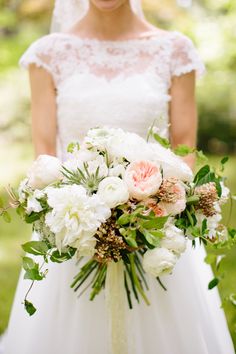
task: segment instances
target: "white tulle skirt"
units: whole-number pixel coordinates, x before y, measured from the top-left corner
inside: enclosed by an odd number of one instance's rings
[[[127,335],[130,343],[129,354],[233,354],[234,350],[224,314],[221,308],[221,304],[217,289],[209,291],[206,287],[213,276],[210,267],[203,262],[205,255],[205,250],[199,246],[196,250],[191,249],[190,243],[188,249],[179,261],[172,275],[163,277],[162,280],[168,290],[164,291],[158,284],[155,279],[149,278],[150,289],[147,294],[152,305],[148,306],[143,303],[136,304],[132,310],[127,309],[128,327]],[[54,264],[49,265],[49,272],[46,280],[35,284],[29,299],[34,303],[38,310],[34,316],[29,317],[21,304],[29,284],[21,275],[16,294],[9,325],[4,354],[110,354],[109,345],[109,333],[106,312],[106,306],[103,292],[92,302],[88,300],[88,292],[79,298],[70,287],[71,281],[77,270],[73,260],[60,265]]]

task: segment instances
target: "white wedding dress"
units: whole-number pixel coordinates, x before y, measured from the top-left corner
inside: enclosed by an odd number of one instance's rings
[[[154,119],[162,134],[168,136],[168,106],[171,99],[169,92],[172,76],[178,76],[195,70],[200,77],[204,70],[204,66],[191,40],[180,32],[170,30],[163,35],[157,34],[147,37],[122,41],[107,41],[92,39],[83,39],[68,33],[55,33],[44,36],[33,43],[20,59],[21,66],[26,67],[31,63],[41,66],[51,73],[57,90],[58,154],[62,159],[68,143],[83,138],[88,129],[95,126],[107,125],[124,129],[145,136]],[[193,251],[190,244],[187,250],[178,263],[172,275],[161,278],[168,290],[164,291],[153,278],[149,278],[150,289],[147,293],[151,303],[149,307],[143,303],[134,304],[134,309],[127,311],[130,345],[129,354],[233,354],[234,350],[217,290],[207,291],[208,282],[214,277],[210,267],[204,263],[205,251],[200,247]],[[21,304],[29,284],[20,277],[9,325],[5,354],[109,354],[109,335],[103,291],[92,303],[88,299],[88,292],[78,299],[76,294],[70,288],[71,281],[77,270],[73,260],[61,265],[51,263],[46,281],[36,283],[29,298],[39,310],[30,318]]]

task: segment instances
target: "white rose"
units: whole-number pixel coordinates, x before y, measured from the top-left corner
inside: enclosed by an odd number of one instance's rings
[[[40,155],[33,163],[30,169],[29,169],[27,177],[28,177],[28,183],[31,188],[36,189],[42,189],[50,184],[59,180],[62,178],[61,167],[61,163],[58,158],[48,155]]]
[[[67,185],[60,188],[47,187],[48,204],[53,209],[47,214],[45,220],[47,225],[56,237],[56,244],[59,250],[66,246],[72,246],[76,243],[77,247],[80,248],[80,240],[85,240],[85,238],[89,239],[95,234],[98,227],[109,218],[111,214],[110,210],[97,195],[88,196],[84,187],[77,185]]]
[[[138,200],[143,200],[147,198],[156,194],[162,182],[162,178],[161,174],[160,167],[157,163],[147,160],[141,160],[139,161],[135,161],[130,164],[127,168],[125,174],[124,180],[127,185],[129,192],[130,196]]]
[[[165,248],[155,248],[151,250],[147,250],[143,257],[143,267],[145,271],[155,277],[171,273],[176,263],[177,259],[177,258],[172,252]]]
[[[158,143],[151,143],[150,145],[152,149],[153,153],[152,159],[160,163],[163,169],[163,177],[165,178],[174,177],[185,182],[191,182],[193,179],[193,173],[189,166],[178,156],[173,153],[170,149],[165,148]]]
[[[173,252],[178,256],[186,250],[186,239],[182,230],[178,228],[174,225],[167,225],[164,230],[165,236],[161,241],[161,247],[165,248]]]
[[[97,195],[100,196],[101,200],[103,200],[109,208],[113,208],[128,201],[129,197],[129,194],[128,189],[126,185],[122,179],[118,177],[105,177],[100,183],[98,187]]]

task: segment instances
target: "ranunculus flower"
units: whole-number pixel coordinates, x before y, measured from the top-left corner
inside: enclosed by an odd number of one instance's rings
[[[182,230],[173,225],[170,224],[166,226],[164,230],[165,236],[161,241],[161,247],[165,248],[173,252],[178,256],[186,250],[186,239]]]
[[[165,248],[158,248],[158,247],[151,250],[147,250],[144,255],[143,258],[143,267],[145,271],[153,276],[157,277],[162,275],[169,274],[171,273],[176,263],[177,259],[177,258],[174,254],[174,253]]]
[[[28,180],[28,184],[31,188],[36,189],[42,189],[50,184],[59,180],[62,178],[61,167],[62,169],[61,163],[59,159],[53,156],[47,155],[39,155],[38,157],[33,163],[27,174]]]
[[[156,194],[161,184],[162,180],[161,172],[160,171],[160,167],[157,163],[150,161],[140,160],[142,161],[134,161],[127,167],[124,179],[128,187],[129,192],[131,197],[139,200],[143,200],[151,196]]]
[[[178,182],[176,182],[174,189],[176,194],[176,198],[177,198],[176,202],[173,203],[169,202],[171,203],[161,201],[159,204],[160,204],[160,206],[166,210],[167,214],[174,215],[172,216],[179,214],[186,209],[186,194],[185,189],[182,183]]]
[[[104,201],[109,208],[113,208],[119,205],[127,202],[129,198],[129,194],[128,189],[126,185],[122,179],[118,177],[105,177],[100,183],[98,187],[97,195]]]
[[[52,210],[46,214],[45,220],[47,225],[56,237],[56,246],[60,249],[65,246],[76,246],[79,250],[80,246],[80,239],[82,243],[86,239],[92,239],[98,227],[109,218],[111,213],[110,210],[97,195],[88,196],[84,187],[77,185],[67,185],[60,188],[47,187],[46,191],[48,198],[48,203]]]

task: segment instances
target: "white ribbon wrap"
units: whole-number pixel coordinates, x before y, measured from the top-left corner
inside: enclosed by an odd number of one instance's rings
[[[106,279],[105,290],[106,301],[110,335],[110,345],[112,354],[128,354],[127,326],[127,320],[126,316],[127,312],[126,308],[127,306],[127,302],[125,289],[124,282],[124,268],[123,261],[116,262],[118,263],[112,262],[108,263]]]

